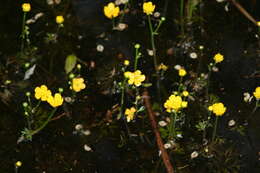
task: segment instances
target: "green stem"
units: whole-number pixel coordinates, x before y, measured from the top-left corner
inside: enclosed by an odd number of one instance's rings
[[[218,122],[218,118],[220,117],[216,116],[215,121],[213,133],[212,138],[212,142],[216,141],[215,140],[216,132]]]
[[[181,34],[184,35],[184,18],[183,20],[184,14],[184,0],[181,0],[180,9],[180,16],[181,30]]]
[[[154,33],[151,21],[151,18],[149,14],[148,16],[148,20],[150,32],[151,44],[153,53],[154,67],[157,73],[158,70],[157,69],[158,66],[157,63],[156,50],[154,38]]]
[[[158,31],[161,26],[163,22],[163,20],[160,20],[160,21],[154,32],[154,34],[158,34]]]
[[[251,114],[254,114],[258,107],[259,101],[259,99],[257,99],[255,106]]]
[[[49,122],[55,113],[57,109],[58,108],[54,108],[52,112],[50,114],[47,120],[37,129],[33,131],[30,135],[33,136],[34,135],[43,129]]]
[[[159,103],[162,103],[161,100],[160,82],[160,75],[159,73],[157,60],[156,49],[155,45],[154,36],[155,35],[154,32],[151,21],[151,19],[150,15],[148,15],[148,19],[149,27],[150,31],[151,43],[153,54],[154,67],[156,72],[157,81],[156,86],[157,84],[158,97]],[[162,110],[162,105],[160,107]]]
[[[22,40],[21,45],[21,51],[23,54],[24,46],[25,33],[25,29],[26,15],[27,14],[25,11],[23,15],[22,27],[21,40],[22,38],[21,42]]]
[[[116,118],[120,119],[123,115],[123,111],[124,101],[125,90],[126,80],[128,79],[125,78],[122,85],[121,91],[121,95],[120,108],[120,113],[118,117]]]
[[[138,50],[140,49],[136,48],[135,53],[135,58],[134,67],[134,71],[138,70],[137,69],[138,62],[139,56],[139,51]]]
[[[125,12],[128,6],[128,4],[129,2],[125,4],[123,9],[123,13],[120,18],[119,21],[119,23],[122,23],[123,19],[125,15]]]
[[[175,136],[175,131],[176,119],[177,115],[175,112],[171,114],[170,119],[170,123],[169,138],[171,140],[173,140]]]

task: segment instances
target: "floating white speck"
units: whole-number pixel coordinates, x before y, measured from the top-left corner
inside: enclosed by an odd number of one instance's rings
[[[180,70],[182,67],[179,65],[175,65],[174,68],[176,70]]]
[[[198,157],[199,153],[196,151],[195,151],[191,153],[191,159],[193,159],[197,157]]]
[[[168,124],[164,121],[159,121],[158,124],[162,127],[164,127]]]
[[[103,52],[104,50],[104,46],[100,44],[98,44],[96,48],[98,52]]]
[[[234,126],[236,124],[235,119],[234,121],[233,119],[229,121],[228,124],[230,127]]]
[[[190,58],[193,59],[197,59],[198,55],[197,57],[197,53],[193,52],[189,54]]]
[[[32,74],[33,76],[36,66],[36,64],[35,64],[25,72],[24,79],[25,80],[29,79],[31,76]]]
[[[91,147],[89,147],[86,143],[84,146],[84,150],[90,152],[88,151],[93,151]]]
[[[83,129],[83,125],[82,124],[78,124],[75,126],[75,130],[79,131]]]

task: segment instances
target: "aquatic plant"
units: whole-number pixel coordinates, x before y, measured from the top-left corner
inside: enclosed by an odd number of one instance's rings
[[[218,122],[218,118],[223,115],[226,111],[226,108],[223,103],[219,102],[218,103],[214,103],[214,104],[208,107],[208,110],[212,112],[216,115],[215,121],[214,128],[212,136],[212,141],[214,142],[215,139],[217,126]]]

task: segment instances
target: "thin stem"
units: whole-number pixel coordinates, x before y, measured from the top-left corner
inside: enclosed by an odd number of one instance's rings
[[[150,31],[151,43],[153,54],[154,67],[156,72],[157,81],[156,85],[157,87],[158,95],[159,103],[162,103],[161,100],[160,82],[160,78],[159,71],[157,67],[158,67],[157,59],[156,50],[154,38],[154,31],[152,26],[151,19],[150,15],[148,15],[148,19],[149,27]],[[161,106],[160,106],[161,108],[163,107]]]
[[[258,107],[259,99],[257,99],[255,106],[251,114],[254,114]]]
[[[215,140],[216,132],[218,122],[218,118],[220,117],[216,116],[215,121],[213,133],[212,138],[212,142],[216,141]]]
[[[52,112],[51,111],[50,115],[46,121],[37,129],[33,131],[30,135],[32,136],[42,130],[49,122],[51,120],[57,109],[58,108],[54,108]]]
[[[125,87],[126,81],[128,79],[125,78],[122,85],[121,91],[121,95],[120,108],[120,113],[118,119],[120,119],[122,117],[123,113],[124,98],[125,91]]]
[[[161,26],[163,22],[163,20],[160,20],[160,21],[154,32],[154,34],[158,34],[158,31]]]
[[[25,33],[25,29],[26,15],[28,13],[24,12],[23,16],[22,27],[21,40],[22,38],[21,42],[22,40],[21,45],[21,51],[22,53],[24,49],[24,45]]]
[[[139,56],[139,50],[138,52],[139,48],[136,48],[135,51],[135,58],[134,67],[134,71],[138,70],[137,69],[138,62]]]
[[[154,67],[157,73],[158,70],[157,69],[158,64],[157,66],[157,63],[156,50],[154,38],[154,33],[151,21],[151,18],[149,14],[148,16],[148,20],[150,32],[151,42],[152,49],[153,53]]]
[[[184,14],[184,0],[181,0],[180,9],[180,16],[181,30],[181,34],[184,35],[184,18],[183,20]]]

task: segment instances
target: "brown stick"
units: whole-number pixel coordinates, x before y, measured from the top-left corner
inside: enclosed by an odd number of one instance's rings
[[[152,111],[152,107],[150,101],[150,97],[148,93],[149,92],[145,90],[142,95],[142,97],[144,101],[145,106],[147,110],[151,124],[152,127],[155,134],[158,147],[160,150],[162,154],[161,154],[163,161],[168,173],[174,173],[173,166],[172,166],[170,161],[169,156],[164,147],[160,134],[158,130],[157,124],[155,118],[154,112]]]
[[[228,0],[232,2],[234,6],[236,6],[239,11],[248,19],[252,22],[257,26],[258,26],[257,23],[257,21],[243,8],[239,3],[234,0]]]

